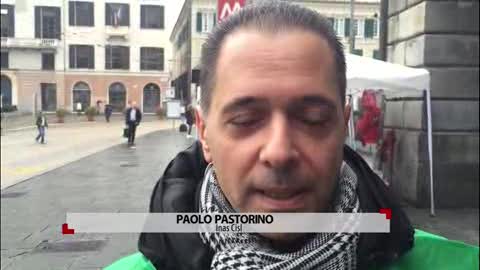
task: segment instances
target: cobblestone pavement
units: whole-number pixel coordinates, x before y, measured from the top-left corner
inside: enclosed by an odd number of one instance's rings
[[[151,192],[156,181],[162,173],[164,168],[177,152],[191,144],[192,140],[186,139],[184,134],[168,130],[150,133],[137,139],[137,149],[128,149],[124,144],[115,146],[17,184],[3,190],[1,194],[1,269],[98,269],[107,265],[120,257],[136,251],[137,234],[85,234],[61,235],[61,226],[65,221],[67,212],[147,212]]]
[[[1,180],[1,190],[24,180],[43,173],[99,151],[120,143],[124,143],[126,139],[121,136],[124,126],[124,122],[119,120],[108,123],[100,121],[71,124],[63,124],[47,129],[45,145],[39,144],[34,140],[37,134],[37,129],[25,129],[15,132],[9,132],[1,137],[1,160],[0,164]],[[172,123],[169,121],[151,120],[152,121],[143,121],[137,129],[137,135],[140,136],[153,131],[172,128]]]

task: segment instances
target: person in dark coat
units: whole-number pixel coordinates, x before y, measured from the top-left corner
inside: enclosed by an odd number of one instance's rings
[[[48,128],[48,124],[47,119],[43,113],[41,112],[39,112],[39,113],[36,120],[36,125],[38,130],[38,134],[35,140],[37,141],[35,142],[40,142],[41,144],[45,144],[45,129]]]
[[[186,108],[185,113],[186,122],[188,126],[187,137],[188,138],[192,137],[191,136],[192,127],[193,127],[195,120],[195,111],[192,105],[188,105]]]
[[[127,126],[129,130],[128,142],[128,146],[131,148],[135,148],[135,142],[134,144],[135,139],[136,131],[137,126],[139,125],[142,119],[142,114],[135,101],[133,101],[130,107],[126,110],[125,117],[125,121]]]
[[[111,105],[110,104],[106,104],[105,107],[104,112],[106,120],[106,122],[109,122],[110,120],[111,114],[112,116],[113,109]]]

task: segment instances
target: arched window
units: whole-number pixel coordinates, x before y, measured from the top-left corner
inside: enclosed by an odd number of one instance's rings
[[[3,107],[12,105],[12,86],[11,81],[7,76],[1,75],[0,81],[1,79],[0,92],[2,101],[1,106]]]
[[[160,104],[160,89],[158,85],[153,83],[149,83],[144,87],[143,92],[143,111],[147,113],[153,113],[157,110],[156,109]]]
[[[81,82],[77,82],[74,86],[72,90],[73,102],[73,107],[76,112],[78,109],[77,104],[80,103],[81,105],[81,111],[85,110],[86,108],[90,106],[91,102],[91,91],[87,83]]]
[[[121,112],[125,109],[126,105],[126,91],[125,86],[121,83],[118,82],[111,84],[109,88],[109,103],[112,107],[114,112]]]

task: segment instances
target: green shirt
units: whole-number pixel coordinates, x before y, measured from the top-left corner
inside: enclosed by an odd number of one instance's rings
[[[414,247],[402,257],[390,265],[381,267],[374,267],[370,270],[401,270],[420,269],[425,270],[429,269],[440,270],[460,270],[479,269],[479,247],[470,245],[456,241],[452,241],[440,236],[432,234],[419,230],[415,230],[415,234]],[[161,270],[156,268],[142,253],[138,252],[120,259],[103,270]]]

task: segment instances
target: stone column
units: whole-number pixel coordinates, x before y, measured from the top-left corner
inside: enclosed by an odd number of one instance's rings
[[[434,182],[435,203],[437,207],[478,207],[479,203],[479,47],[479,2],[475,0],[442,1],[408,0],[389,0],[387,61],[402,64],[408,66],[428,69],[431,75],[433,142]],[[425,107],[422,96],[409,93],[390,98],[387,103],[384,123],[387,131],[394,130],[396,139],[394,150],[392,177],[392,187],[403,199],[420,207],[427,207],[430,203],[430,192]]]

